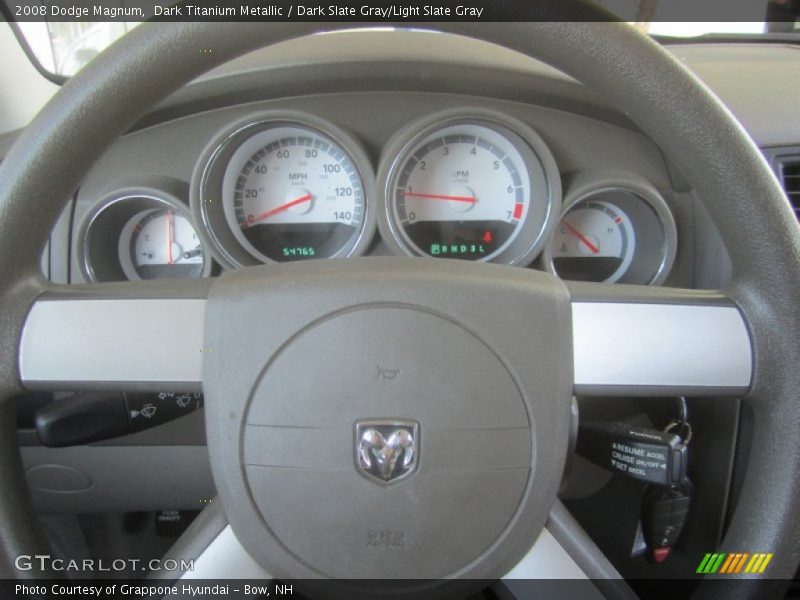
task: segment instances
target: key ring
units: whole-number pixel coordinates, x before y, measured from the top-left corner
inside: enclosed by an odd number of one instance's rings
[[[670,422],[664,429],[664,432],[668,433],[679,428],[681,429],[677,433],[682,440],[684,445],[688,445],[692,437],[693,433],[692,427],[687,421],[674,421]]]
[[[678,414],[677,419],[679,423],[686,423],[688,420],[688,409],[686,397],[682,396],[677,398],[678,408]]]

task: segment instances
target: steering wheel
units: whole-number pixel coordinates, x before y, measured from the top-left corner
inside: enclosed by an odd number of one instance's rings
[[[316,261],[240,269],[211,280],[55,286],[41,277],[38,260],[66,197],[103,151],[160,100],[212,67],[259,47],[317,31],[314,24],[145,24],[122,39],[67,83],[20,137],[0,168],[0,334],[4,340],[0,368],[0,457],[3,575],[14,577],[13,556],[47,552],[25,484],[16,441],[14,397],[29,389],[201,390],[205,393],[208,448],[226,525],[214,539],[242,545],[262,572],[281,578],[495,578],[508,573],[525,575],[547,539],[550,559],[581,565],[585,574],[599,578],[610,572],[595,546],[563,512],[556,499],[568,446],[572,394],[740,396],[753,412],[753,445],[740,498],[720,551],[774,551],[767,577],[790,579],[800,559],[800,416],[796,399],[800,389],[800,310],[800,248],[794,216],[773,174],[744,130],[708,89],[659,46],[624,23],[550,23],[436,24],[436,29],[493,42],[549,63],[605,96],[661,147],[705,204],[730,253],[734,275],[728,288],[716,292],[565,283],[546,273],[485,264],[403,258]],[[357,452],[363,442],[373,458],[404,452],[403,465],[390,464],[387,477],[366,477]],[[763,598],[764,586],[734,587],[739,594]],[[400,372],[400,377],[381,380],[381,367]]]

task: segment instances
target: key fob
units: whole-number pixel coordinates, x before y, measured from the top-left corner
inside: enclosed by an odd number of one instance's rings
[[[679,483],[671,486],[661,486],[651,485],[644,492],[642,502],[642,532],[647,545],[649,558],[656,563],[660,563],[666,560],[679,537],[687,518],[690,506],[693,487],[688,478],[684,477]]]

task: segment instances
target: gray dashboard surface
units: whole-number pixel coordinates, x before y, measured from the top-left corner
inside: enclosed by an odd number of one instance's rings
[[[402,65],[412,66],[430,90],[464,90],[460,77],[465,77],[473,95],[494,95],[502,90],[485,87],[497,70],[518,81],[524,78],[536,83],[527,100],[539,100],[544,103],[555,98],[563,106],[579,106],[586,115],[627,120],[596,94],[549,66],[507,49],[480,41],[444,34],[399,30],[392,32],[341,32],[290,41],[246,55],[210,72],[197,82],[211,87],[221,79],[267,71],[274,75],[275,71],[320,65],[322,55],[326,64],[359,65],[363,70],[374,64],[392,63],[400,74]],[[800,46],[772,43],[686,43],[667,45],[669,50],[711,88],[729,107],[760,146],[792,145],[800,142],[800,121],[796,114],[797,100],[800,96]],[[191,85],[165,102],[162,108],[173,107],[197,97]],[[451,71],[446,81],[436,81],[431,77],[433,64],[445,65]],[[376,78],[375,82],[366,85],[386,85],[385,78]],[[307,80],[307,90],[315,86]],[[342,44],[341,36],[350,37]],[[338,84],[351,85],[351,80]]]
[[[800,46],[776,44],[702,44],[698,45],[677,45],[669,47],[673,54],[693,71],[722,99],[760,147],[795,145],[800,141],[800,120],[797,109],[800,98]]]
[[[283,43],[245,55],[210,72],[162,103],[145,123],[151,123],[222,102],[229,104],[290,95],[350,89],[408,89],[423,82],[429,91],[447,91],[501,97],[511,93],[508,85],[498,85],[498,72],[527,91],[517,100],[559,104],[565,108],[579,108],[587,115],[628,123],[627,119],[597,95],[553,68],[512,51],[487,43],[445,34],[417,31],[360,30],[313,36]],[[796,117],[797,99],[800,95],[800,48],[795,45],[772,43],[687,43],[668,45],[667,49],[699,76],[732,110],[761,147],[800,143],[800,121]],[[14,133],[0,136],[0,157],[4,155],[14,137]],[[436,67],[448,69],[446,80],[435,80],[432,75]],[[329,66],[347,66],[347,78],[339,68],[333,78]],[[256,91],[246,82],[259,84]]]

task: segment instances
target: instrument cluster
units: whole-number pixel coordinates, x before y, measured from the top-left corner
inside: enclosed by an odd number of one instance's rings
[[[85,273],[92,281],[205,277],[212,273],[212,258],[225,269],[269,263],[356,256],[371,253],[379,240],[395,254],[529,266],[534,262],[565,279],[650,284],[661,284],[669,273],[676,254],[677,234],[672,212],[656,188],[632,174],[582,172],[562,182],[555,158],[541,136],[527,124],[499,112],[482,109],[454,109],[434,114],[409,124],[386,144],[376,167],[360,141],[348,131],[307,113],[265,112],[229,125],[212,139],[200,156],[189,186],[171,180],[143,187],[127,186],[100,200],[83,223],[79,248]]]

